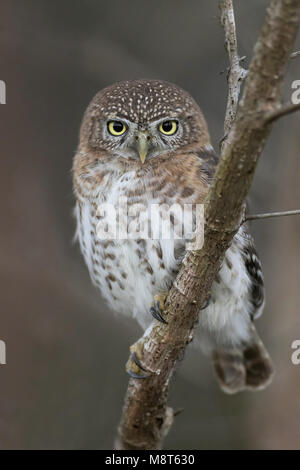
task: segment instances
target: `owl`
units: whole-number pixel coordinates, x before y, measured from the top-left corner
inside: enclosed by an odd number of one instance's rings
[[[77,238],[92,280],[99,289],[113,311],[135,318],[144,330],[154,321],[167,322],[167,316],[164,310],[164,299],[174,280],[187,249],[186,237],[172,237],[152,236],[152,230],[137,231],[138,226],[150,221],[150,209],[154,206],[183,207],[203,204],[213,177],[218,158],[212,147],[205,119],[194,99],[185,91],[173,84],[162,81],[144,79],[117,83],[102,90],[93,98],[84,115],[81,127],[78,147],[73,164],[73,179],[76,202]],[[264,307],[264,285],[261,265],[251,237],[244,224],[235,236],[226,253],[218,274],[213,283],[209,302],[200,310],[193,345],[211,358],[216,377],[224,392],[233,393],[246,389],[255,390],[263,388],[270,382],[273,371],[271,360],[255,329],[254,320],[260,316]],[[108,227],[114,219],[120,224],[124,217],[119,210],[121,201],[126,201],[127,215],[132,211],[139,217],[131,217],[131,230],[136,236],[119,236],[107,229],[108,236],[99,236],[99,227]],[[133,350],[127,371],[135,379],[147,379],[137,351]],[[158,211],[155,224],[160,225],[165,219],[165,214]],[[103,206],[111,210],[104,211]]]

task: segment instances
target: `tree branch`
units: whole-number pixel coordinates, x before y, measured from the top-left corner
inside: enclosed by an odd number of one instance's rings
[[[242,58],[239,58],[238,52],[237,41],[234,12],[232,0],[220,0],[219,5],[221,16],[221,23],[224,29],[225,37],[225,43],[229,58],[229,71],[227,76],[228,84],[228,95],[226,111],[224,123],[224,135],[221,141],[221,151],[228,142],[228,135],[236,116],[241,86],[243,81],[247,74],[247,71],[240,65]]]
[[[290,56],[291,59],[293,59],[299,56],[300,56],[300,51],[297,51],[293,52]]]
[[[289,114],[291,114],[300,110],[300,103],[297,104],[289,103],[279,107],[279,108],[273,111],[266,115],[266,123],[270,123],[273,122],[278,119]]]
[[[151,372],[150,377],[144,380],[130,379],[125,401],[116,447],[120,449],[156,449],[161,447],[163,440],[173,421],[173,412],[167,405],[168,390],[172,375],[178,362],[183,356],[186,345],[193,339],[193,329],[199,315],[199,311],[209,297],[212,283],[218,272],[224,255],[239,227],[244,215],[244,202],[252,182],[257,162],[271,129],[271,124],[266,122],[266,115],[276,110],[280,104],[282,84],[299,24],[300,0],[271,0],[260,35],[257,41],[247,77],[243,94],[234,124],[230,127],[226,144],[222,146],[221,157],[205,203],[205,229],[204,246],[200,251],[188,251],[175,282],[169,293],[166,303],[167,326],[155,321],[138,342],[142,356],[142,366]]]

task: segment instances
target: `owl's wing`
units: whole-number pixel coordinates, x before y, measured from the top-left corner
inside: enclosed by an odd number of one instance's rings
[[[242,253],[248,274],[251,281],[251,285],[250,289],[252,308],[251,315],[252,319],[257,319],[262,313],[264,305],[265,297],[264,281],[263,276],[261,263],[256,250],[252,236],[248,232],[244,231],[244,237],[246,238],[246,242],[243,249],[243,253]]]
[[[251,313],[251,318],[254,319],[258,318],[262,313],[264,305],[265,295],[264,282],[261,263],[255,247],[254,241],[248,230],[249,228],[245,224],[240,230],[243,234],[245,241],[242,254],[248,274],[251,281],[250,292],[250,298],[252,306]],[[212,148],[210,149],[197,152],[197,156],[201,161],[201,170],[206,177],[208,183],[210,183],[213,177],[217,165],[219,161],[219,157]],[[246,204],[246,214],[248,211],[248,198]]]
[[[201,172],[206,176],[208,183],[210,183],[214,175],[216,167],[219,161],[219,157],[216,153],[212,147],[211,148],[204,150],[203,150],[196,152],[197,157],[201,160]]]

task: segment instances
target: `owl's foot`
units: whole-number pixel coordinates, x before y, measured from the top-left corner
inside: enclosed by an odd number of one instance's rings
[[[204,310],[205,309],[210,305],[211,301],[211,297],[210,295],[204,304],[200,309],[200,310]]]
[[[150,374],[144,374],[140,371],[147,372],[147,371],[142,365],[140,359],[142,356],[143,345],[139,342],[137,342],[130,346],[130,356],[127,362],[126,366],[126,370],[129,375],[133,378],[138,379],[144,379],[150,376],[148,375]]]
[[[150,312],[153,317],[157,320],[165,324],[169,323],[164,319],[163,314],[165,302],[166,298],[167,298],[168,292],[163,292],[154,296],[154,300],[150,309]]]

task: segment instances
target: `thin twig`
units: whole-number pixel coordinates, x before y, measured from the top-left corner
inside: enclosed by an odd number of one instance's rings
[[[224,29],[225,37],[225,43],[229,59],[229,69],[227,77],[228,83],[228,95],[224,125],[224,136],[220,143],[221,149],[225,147],[225,145],[229,144],[229,133],[236,116],[241,86],[243,81],[247,74],[247,71],[240,65],[242,60],[238,55],[238,51],[234,12],[232,0],[220,0],[219,4],[221,16],[221,23]]]
[[[279,108],[267,114],[266,115],[265,120],[268,124],[286,115],[291,114],[300,110],[300,103],[297,104],[289,103],[279,107]]]
[[[288,211],[276,212],[268,213],[256,214],[250,215],[246,215],[243,220],[242,223],[242,224],[248,221],[263,219],[287,216],[300,214],[300,210],[292,210]]]
[[[297,51],[293,52],[290,56],[291,59],[293,59],[299,56],[300,56],[300,51]]]

